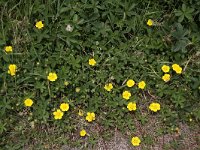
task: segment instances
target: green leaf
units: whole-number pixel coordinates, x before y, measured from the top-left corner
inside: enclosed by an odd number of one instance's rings
[[[182,22],[184,19],[184,15],[182,15],[178,18],[178,22]]]
[[[183,12],[186,12],[186,5],[184,4],[182,4],[182,8]]]
[[[10,55],[4,54],[3,55],[3,59],[5,62],[9,62],[10,61],[9,56]]]
[[[75,23],[78,22],[78,15],[76,13],[73,18],[73,22]]]

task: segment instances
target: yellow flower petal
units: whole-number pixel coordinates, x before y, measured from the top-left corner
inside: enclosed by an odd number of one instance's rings
[[[24,100],[24,105],[28,107],[31,107],[33,103],[33,100],[28,98],[29,99]]]
[[[152,103],[149,105],[149,109],[154,112],[158,112],[156,111],[160,110],[160,104],[158,103]]]
[[[133,146],[139,146],[141,142],[142,141],[138,138],[140,137],[132,137],[132,138],[131,142]]]
[[[170,79],[170,74],[164,74],[162,77],[162,79],[166,82],[168,82]]]
[[[80,131],[80,136],[84,137],[87,133],[86,130],[84,130],[84,129]]]
[[[63,103],[60,105],[60,109],[63,111],[68,111],[69,109],[69,104],[67,103]]]
[[[109,83],[105,85],[104,88],[105,90],[110,91],[114,88],[113,87],[112,83]]]
[[[10,64],[8,68],[9,69],[8,72],[11,76],[15,76],[17,71],[17,66],[14,64]]]
[[[13,51],[13,50],[12,46],[5,46],[4,50],[6,50],[4,51],[8,53]]]
[[[58,120],[56,119],[62,119],[64,113],[59,109],[57,109],[57,110],[53,112],[54,118],[54,119]]]
[[[131,95],[132,94],[128,91],[124,91],[122,94],[122,97],[126,100],[130,99]]]
[[[170,68],[169,66],[165,65],[163,65],[161,69],[162,69],[162,71],[166,73],[169,72]]]
[[[86,120],[89,122],[93,122],[91,121],[95,120],[95,113],[93,112],[88,112],[86,118]]]
[[[135,102],[132,102],[128,103],[127,107],[129,111],[135,111],[136,109],[136,103]]]
[[[172,68],[177,74],[181,74],[182,73],[182,69],[178,64],[174,64],[173,63]]]
[[[42,21],[38,21],[37,23],[36,21],[35,27],[39,29],[42,29],[44,27],[44,23],[43,25]]]
[[[142,81],[138,83],[138,87],[141,89],[144,89],[146,85],[145,81]]]
[[[152,26],[154,22],[153,21],[152,19],[148,19],[147,24],[148,26]]]
[[[126,84],[128,87],[131,87],[135,85],[135,81],[131,79],[129,79]]]
[[[47,77],[48,80],[53,82],[54,81],[58,80],[56,79],[58,78],[56,73],[51,72],[50,74],[49,72],[49,75]]]
[[[89,65],[94,66],[96,65],[96,63],[95,59],[91,58],[93,59],[89,59]]]

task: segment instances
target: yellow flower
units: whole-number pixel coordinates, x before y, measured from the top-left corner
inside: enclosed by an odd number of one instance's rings
[[[78,93],[80,92],[80,88],[78,87],[74,90]]]
[[[128,87],[131,87],[135,85],[135,81],[131,79],[129,79],[126,84]]]
[[[168,82],[170,79],[170,74],[164,74],[162,77],[162,79],[166,82]]]
[[[160,110],[160,104],[158,103],[152,103],[149,105],[149,109],[154,112],[158,112],[156,111]]]
[[[131,93],[129,91],[125,91],[122,93],[122,97],[127,100],[131,97]]]
[[[172,68],[177,74],[181,74],[182,73],[182,69],[178,64],[174,64],[173,63]]]
[[[64,113],[59,109],[57,109],[57,110],[53,112],[54,118],[54,119],[58,120],[56,119],[62,119]]]
[[[130,111],[136,110],[136,103],[135,102],[132,102],[128,103],[127,107],[129,111]]]
[[[67,82],[66,80],[64,83],[65,86],[68,86],[69,84],[68,80]]]
[[[177,127],[176,126],[175,130],[178,135],[182,134],[181,133],[180,129]]]
[[[152,19],[148,19],[147,24],[148,26],[152,26],[154,22],[153,21]]]
[[[95,66],[96,62],[95,59],[89,59],[89,65],[94,66]]]
[[[69,104],[67,103],[64,103],[60,104],[60,109],[63,111],[68,111],[69,109]]]
[[[5,48],[5,52],[8,52],[6,53],[11,52],[13,51],[13,50],[12,46],[5,46],[4,50]]]
[[[95,120],[95,113],[93,112],[88,112],[86,118],[86,120],[89,122],[93,122],[91,121]]]
[[[80,136],[84,137],[87,133],[86,130],[84,130],[84,129],[80,131]]]
[[[15,64],[10,64],[8,68],[9,68],[8,73],[9,74],[12,76],[15,76],[16,75],[17,67]]]
[[[33,103],[33,100],[32,100],[28,98],[29,99],[24,100],[24,105],[28,107],[31,107]]]
[[[57,79],[57,74],[55,73],[51,73],[53,72],[49,73],[48,77],[47,77],[49,81],[56,81]]]
[[[84,114],[83,110],[79,110],[78,113],[79,116],[83,116]]]
[[[141,142],[142,141],[138,138],[140,137],[135,136],[137,137],[133,137],[131,141],[131,142],[133,146],[139,146]]]
[[[112,83],[109,83],[105,85],[104,88],[105,90],[110,91],[114,88],[113,87]]]
[[[42,21],[38,21],[37,23],[36,21],[35,27],[39,28],[37,29],[42,29],[44,27],[44,23],[43,25]]]
[[[146,85],[145,81],[140,81],[142,82],[139,82],[138,86],[140,89],[144,89]]]
[[[166,73],[169,72],[170,68],[169,66],[165,65],[163,65],[161,69],[162,69],[162,71]]]

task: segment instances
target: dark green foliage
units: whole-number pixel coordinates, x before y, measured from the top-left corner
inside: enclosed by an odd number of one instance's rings
[[[0,7],[0,85],[1,89],[0,94],[0,132],[2,136],[6,136],[6,132],[11,130],[13,126],[17,126],[19,119],[26,119],[31,122],[36,120],[39,122],[62,127],[66,130],[73,132],[79,128],[77,112],[79,108],[85,111],[94,111],[96,115],[96,122],[107,129],[116,127],[122,131],[130,130],[131,132],[135,130],[133,119],[137,119],[143,124],[148,123],[148,115],[152,115],[148,110],[148,104],[153,101],[161,103],[161,110],[156,115],[168,125],[175,124],[177,120],[184,121],[188,121],[191,116],[197,124],[200,120],[200,50],[199,40],[200,22],[200,2],[197,0],[164,0],[160,1],[152,0],[108,0],[104,1],[92,0],[43,0],[39,1],[35,0],[22,0],[18,1],[14,0],[0,0]],[[183,73],[178,75],[170,69],[172,79],[166,84],[161,78],[163,74],[161,70],[162,65],[166,64],[170,66],[177,62],[183,69]],[[58,121],[54,120],[52,113],[59,106],[61,102],[69,102],[70,106],[70,110],[65,114],[62,120]],[[126,107],[128,102],[123,99],[121,95],[126,88],[132,92],[133,98],[129,101],[136,101],[138,104],[136,112],[130,113]],[[139,90],[136,85],[130,89],[125,86],[126,79],[134,79],[136,83],[143,80],[147,83],[147,88],[143,91]],[[7,73],[9,64],[17,64],[18,68],[16,76],[12,77]],[[49,72],[56,72],[59,79],[54,82],[48,82],[47,77]],[[24,108],[24,99],[31,98],[35,101],[33,107],[29,108]],[[108,92],[104,89],[104,85],[109,82],[113,83],[114,88],[112,92]],[[43,21],[45,27],[39,30],[35,27],[35,23],[40,20]],[[13,45],[13,52],[8,54],[3,50],[6,45]],[[97,66],[93,67],[88,65],[88,60],[93,57],[97,62]],[[155,24],[151,27],[147,26],[146,21],[151,18]],[[149,137],[146,137],[146,143],[152,144],[153,140]],[[72,28],[72,32],[65,30],[69,24]],[[143,109],[148,114],[144,117],[140,110]],[[80,87],[80,92],[75,92],[76,87]],[[65,81],[69,82],[68,86],[63,85]],[[153,93],[153,97],[149,93]]]

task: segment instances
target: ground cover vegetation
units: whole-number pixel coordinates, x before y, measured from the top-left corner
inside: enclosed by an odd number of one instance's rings
[[[141,146],[155,143],[150,136],[136,134],[138,129],[135,124],[135,119],[143,125],[151,123],[151,117],[155,117],[162,126],[153,132],[159,135],[177,131],[178,123],[185,123],[192,127],[198,128],[200,119],[200,32],[200,0],[163,0],[159,1],[151,0],[108,0],[104,1],[92,0],[44,0],[38,1],[34,0],[0,0],[0,61],[0,119],[0,132],[1,136],[0,147],[7,149],[20,149],[27,145],[35,145],[37,149],[50,148],[47,143],[54,143],[56,147],[67,143],[72,145],[79,146],[85,141],[93,145],[98,141],[99,134],[108,139],[116,129],[123,133],[132,146]],[[37,145],[32,141],[37,141],[37,137],[42,138],[46,137],[44,141]],[[90,127],[102,128],[97,132]]]

